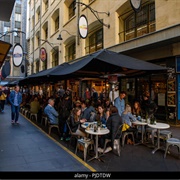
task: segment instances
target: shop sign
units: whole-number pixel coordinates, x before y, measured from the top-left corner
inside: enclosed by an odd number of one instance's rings
[[[118,81],[118,76],[116,75],[109,75],[108,78],[109,83],[117,83]]]
[[[13,52],[13,62],[14,66],[18,67],[22,64],[23,58],[23,50],[21,45],[20,44],[16,44],[14,47]]]
[[[78,30],[79,28],[79,33],[81,37],[81,38],[85,39],[87,37],[88,33],[88,24],[87,19],[85,15],[81,15],[79,19]]]
[[[44,61],[48,58],[47,57],[46,49],[42,47],[40,50],[40,57],[41,61],[45,62]]]

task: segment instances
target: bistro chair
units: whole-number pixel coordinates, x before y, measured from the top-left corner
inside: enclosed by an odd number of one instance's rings
[[[78,134],[74,132],[73,133],[68,120],[66,120],[67,126],[69,130],[70,136],[70,143],[68,144],[71,144],[72,140],[72,138],[75,138],[76,142],[77,145],[77,141],[80,137],[79,134]]]
[[[122,133],[122,147],[124,147],[124,144],[127,136],[128,137],[130,134],[132,136],[133,142],[135,145],[134,134],[133,132],[129,132],[125,131],[123,132]]]
[[[60,132],[59,125],[57,124],[51,124],[49,119],[47,115],[48,123],[47,121],[48,127],[48,134],[51,135],[52,128],[56,128],[59,134],[60,134]]]
[[[38,118],[37,113],[32,113],[31,111],[30,116],[30,118],[32,121],[34,116],[36,123],[38,120]]]
[[[48,122],[48,118],[46,114],[44,113],[43,112],[41,119],[41,125],[43,125],[43,122],[46,128]]]
[[[94,140],[93,139],[79,138],[78,140],[77,138],[76,151],[75,149],[75,154],[77,154],[77,152],[78,146],[82,145],[84,149],[83,152],[84,150],[84,161],[86,161],[87,155],[87,153],[89,149],[89,145],[90,145],[94,144]]]
[[[178,150],[178,154],[180,159],[180,139],[176,138],[168,138],[166,141],[166,147],[164,155],[164,158],[166,158],[166,155],[170,146],[177,146]]]
[[[123,124],[119,125],[119,126],[115,135],[116,138],[117,134],[119,135],[118,139],[113,139],[116,141],[116,145],[114,141],[113,144],[113,152],[119,156],[120,156],[121,147],[120,143],[120,139],[122,135],[122,128]],[[103,153],[104,155],[107,145],[107,143],[111,142],[111,139],[106,138],[105,141],[104,147],[103,149]]]

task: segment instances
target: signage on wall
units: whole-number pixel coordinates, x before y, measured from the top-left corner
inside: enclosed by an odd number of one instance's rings
[[[178,99],[177,97],[178,100],[177,106],[178,105],[177,113],[178,111],[177,116],[178,120],[180,120],[180,74],[178,74],[177,77],[177,84],[178,88],[177,86],[178,90],[178,94],[177,92]]]
[[[179,73],[180,73],[180,57],[176,57],[176,72]]]
[[[40,57],[41,61],[45,62],[44,61],[48,58],[47,57],[46,49],[42,47],[40,50]]]
[[[78,27],[79,31],[80,37],[84,39],[87,37],[88,33],[88,24],[87,19],[85,15],[81,15],[79,19]]]
[[[117,83],[118,81],[118,76],[116,75],[109,75],[108,78],[109,83]]]
[[[22,64],[23,58],[23,50],[21,45],[20,44],[16,44],[14,47],[13,52],[13,62],[14,66],[18,67]]]

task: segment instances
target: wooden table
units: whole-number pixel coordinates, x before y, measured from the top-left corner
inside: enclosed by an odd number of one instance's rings
[[[153,151],[152,152],[153,155],[157,150],[162,149],[160,146],[160,130],[163,129],[167,129],[171,126],[169,124],[163,123],[156,123],[155,125],[153,124],[148,124],[148,126],[152,128],[157,129],[157,145]]]

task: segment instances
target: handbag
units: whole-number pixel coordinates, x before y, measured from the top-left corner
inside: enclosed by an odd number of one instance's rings
[[[131,127],[127,124],[125,123],[124,122],[122,129],[122,131],[125,131]]]
[[[113,153],[119,156],[120,156],[120,139],[114,139],[113,146]]]

